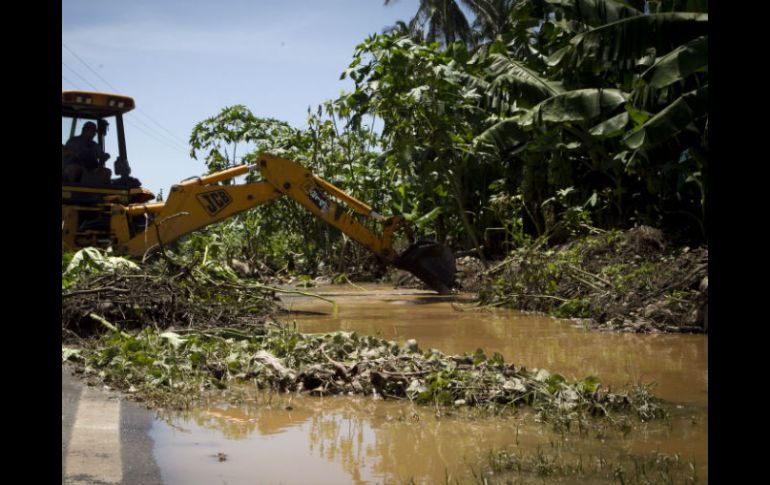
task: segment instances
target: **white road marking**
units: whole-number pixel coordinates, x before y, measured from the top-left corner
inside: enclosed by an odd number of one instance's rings
[[[83,388],[71,434],[65,466],[65,483],[75,485],[116,483],[122,482],[122,469],[120,435],[120,400],[110,399],[103,393],[87,388]]]

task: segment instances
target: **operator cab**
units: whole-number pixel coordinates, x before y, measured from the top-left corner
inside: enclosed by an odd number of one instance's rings
[[[155,198],[154,194],[142,188],[139,180],[130,176],[131,171],[127,155],[123,119],[123,115],[135,108],[134,100],[128,96],[84,91],[62,91],[62,197],[64,203],[88,204],[112,201],[126,204],[147,202]],[[95,124],[97,128],[93,142],[97,144],[101,153],[109,153],[110,157],[97,169],[86,169],[74,150],[66,148],[67,141],[82,134],[84,125]],[[108,170],[112,164],[112,171]]]

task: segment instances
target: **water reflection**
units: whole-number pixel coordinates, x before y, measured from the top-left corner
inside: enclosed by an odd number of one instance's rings
[[[166,483],[202,484],[221,483],[233,484],[274,483],[294,484],[385,483],[443,483],[447,475],[463,483],[474,482],[471,472],[491,448],[507,447],[527,452],[559,443],[572,455],[599,457],[609,460],[659,453],[680,454],[683,460],[695,462],[699,478],[708,480],[707,337],[688,335],[633,335],[590,332],[550,318],[522,315],[507,311],[485,312],[465,311],[461,301],[409,291],[378,291],[347,294],[338,287],[331,290],[340,310],[332,316],[328,304],[305,298],[290,299],[287,306],[308,312],[322,312],[326,315],[292,315],[284,321],[296,320],[300,330],[312,332],[347,330],[401,340],[415,337],[422,348],[435,347],[446,353],[463,353],[482,347],[488,355],[499,351],[508,362],[547,369],[572,379],[594,374],[613,387],[637,381],[657,382],[656,394],[679,405],[670,421],[644,424],[627,437],[609,429],[598,429],[584,436],[574,433],[563,435],[537,422],[527,411],[506,420],[437,415],[433,408],[401,402],[377,401],[362,397],[335,397],[317,398],[263,394],[238,405],[215,402],[186,413],[168,414],[153,426],[155,453]],[[225,453],[227,460],[219,463],[217,453]]]
[[[630,455],[644,455],[652,452],[679,453],[683,459],[697,463],[699,476],[707,477],[707,426],[705,421],[692,421],[693,409],[683,410],[668,423],[647,424],[634,432],[631,440],[610,429],[581,435],[576,433],[561,434],[535,421],[533,415],[525,412],[505,420],[457,415],[437,417],[432,408],[405,403],[376,401],[366,398],[334,397],[320,398],[283,396],[270,398],[270,403],[263,397],[238,405],[214,403],[189,412],[165,416],[173,426],[158,421],[153,430],[155,452],[167,483],[216,483],[219,478],[229,483],[403,483],[413,479],[417,483],[442,483],[447,475],[465,483],[472,480],[471,470],[479,465],[490,448],[506,447],[524,451],[553,447],[555,442],[575,456],[600,457],[611,460]],[[226,463],[219,463],[213,458],[218,452],[228,455]]]

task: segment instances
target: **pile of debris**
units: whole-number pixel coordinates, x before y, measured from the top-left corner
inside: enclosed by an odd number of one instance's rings
[[[92,248],[77,252],[63,273],[62,304],[62,342],[105,331],[98,318],[115,323],[125,330],[152,327],[157,330],[171,327],[204,328],[212,326],[247,327],[251,328],[262,327],[265,316],[277,309],[274,292],[257,284],[245,284],[228,268],[216,265],[179,265],[168,259],[161,259],[139,266],[123,258],[115,257]]]
[[[263,389],[272,389],[283,392],[303,392],[318,396],[339,394],[372,396],[376,398],[408,400],[421,404],[441,406],[531,406],[545,415],[588,415],[602,417],[618,412],[635,415],[644,420],[658,418],[665,414],[661,403],[640,386],[614,393],[603,387],[595,376],[569,384],[562,376],[505,363],[499,354],[488,357],[481,350],[460,356],[448,356],[435,349],[422,351],[413,339],[402,345],[370,336],[360,336],[351,332],[337,332],[325,334],[300,334],[280,324],[268,325],[266,332],[256,335],[232,329],[212,328],[201,331],[178,330],[159,333],[150,328],[132,335],[115,329],[85,348],[63,350],[63,359],[79,364],[81,372],[146,399],[166,401],[170,398],[194,400],[207,390],[224,389],[235,383],[252,383]]]
[[[494,265],[484,275],[485,282],[478,295],[484,304],[548,313],[559,317],[579,319],[586,327],[634,332],[708,332],[708,247],[692,249],[688,247],[669,248],[661,231],[644,225],[625,232],[611,231],[592,235],[555,248],[533,246],[514,251],[506,261]]]

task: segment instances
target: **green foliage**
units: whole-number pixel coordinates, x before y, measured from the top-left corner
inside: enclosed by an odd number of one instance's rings
[[[256,116],[242,105],[230,107],[196,125],[191,136],[191,155],[203,157],[212,172],[237,163],[253,163],[259,151],[268,151],[303,163],[318,175],[386,214],[401,213],[418,227],[418,237],[431,237],[465,250],[484,244],[488,253],[501,254],[537,238],[551,237],[564,227],[573,233],[590,226],[607,229],[646,223],[673,232],[685,239],[701,241],[707,238],[708,160],[708,16],[705,2],[680,1],[650,2],[651,15],[643,14],[644,2],[601,0],[528,0],[524,1],[461,2],[475,17],[470,38],[459,31],[461,11],[436,9],[437,2],[420,2],[415,21],[368,38],[355,48],[350,66],[340,76],[354,81],[354,89],[309,111],[307,128],[298,129],[278,120]],[[366,252],[289,201],[280,201],[238,216],[206,234],[206,242],[190,243],[220,259],[267,260],[272,271],[313,275],[320,271],[343,275],[370,266]],[[505,235],[503,242],[489,240],[490,228]]]
[[[557,249],[550,249],[542,244],[530,244],[513,251],[505,263],[501,274],[485,284],[478,293],[483,304],[510,306],[517,309],[545,312],[558,317],[586,319],[583,323],[588,326],[642,332],[658,330],[672,331],[679,327],[687,327],[689,331],[700,331],[697,311],[703,303],[703,295],[694,289],[706,275],[709,252],[702,248],[690,253],[666,250],[658,232],[648,227],[623,232],[617,231],[603,232],[589,225],[579,226],[584,233]]]
[[[643,82],[656,89],[661,89],[674,83],[682,81],[694,73],[708,70],[708,36],[701,36],[680,46],[656,60],[654,64],[641,74],[640,78]]]
[[[461,2],[466,6],[475,4],[475,2],[464,0],[460,2],[453,0],[420,0],[417,12],[408,24],[402,23],[392,30],[402,35],[407,34],[419,40],[424,38],[427,42],[443,41],[448,45],[458,41],[470,42],[472,35],[472,29],[460,6]],[[391,0],[385,0],[386,6]]]
[[[266,152],[292,159],[308,166],[316,175],[338,185],[353,196],[370,204],[382,212],[389,199],[388,184],[383,185],[383,180],[391,176],[375,151],[376,137],[369,126],[352,126],[349,112],[340,103],[326,102],[315,111],[308,110],[308,129],[300,130],[274,119],[256,117],[244,106],[227,107],[218,114],[196,125],[191,136],[192,154],[207,153],[206,162],[211,171],[220,170],[237,162],[254,163],[259,153]],[[282,272],[288,275],[313,274],[323,270],[324,264],[343,272],[360,270],[360,266],[369,256],[365,249],[350,244],[345,236],[327,226],[292,201],[283,199],[229,219],[215,226],[187,237],[180,245],[180,251],[192,254],[200,253],[227,265],[232,258],[258,265],[264,263],[271,272]],[[246,181],[256,181],[257,173],[252,171]],[[239,146],[243,157],[236,161],[235,154]]]
[[[650,148],[657,146],[675,136],[692,125],[694,121],[708,116],[707,102],[708,98],[708,84],[694,91],[686,93],[651,118],[642,125],[630,132],[623,138],[623,142],[631,149]]]
[[[246,107],[241,105],[223,108],[219,114],[196,124],[190,136],[191,156],[195,160],[201,151],[205,156],[205,162],[211,173],[244,162],[248,162],[250,158],[248,151],[239,160],[237,156],[238,144],[244,144],[247,150],[251,150],[252,158],[255,153],[268,150],[277,155],[282,155],[298,143],[299,132],[284,122],[270,118],[258,118]]]
[[[561,318],[589,318],[592,314],[590,304],[587,300],[578,298],[565,301],[557,308],[555,314]]]

